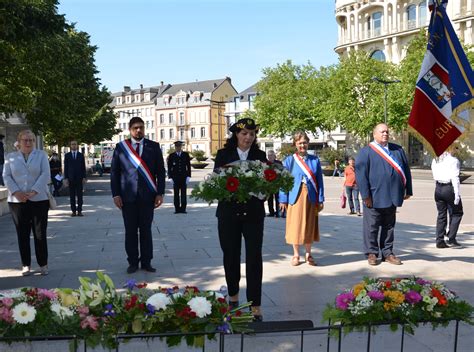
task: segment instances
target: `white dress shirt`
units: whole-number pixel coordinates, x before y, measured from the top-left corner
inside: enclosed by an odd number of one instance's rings
[[[247,160],[249,151],[249,148],[247,151],[243,151],[239,148],[237,146],[237,150],[239,157],[240,160]]]
[[[444,152],[440,157],[433,159],[431,166],[432,171],[434,180],[440,183],[452,183],[454,191],[455,197],[455,203],[460,197],[460,182],[459,178],[460,168],[460,163],[458,159],[452,156],[449,152]]]
[[[3,176],[5,184],[8,190],[8,202],[17,203],[21,202],[12,194],[18,191],[26,192],[37,191],[36,195],[30,198],[31,201],[40,201],[48,199],[48,184],[50,181],[50,169],[47,155],[44,151],[35,149],[29,154],[27,162],[22,153],[18,151],[7,154],[4,167]]]

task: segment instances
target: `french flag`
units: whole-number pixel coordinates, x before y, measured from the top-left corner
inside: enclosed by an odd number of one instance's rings
[[[427,49],[417,81],[413,104],[408,123],[417,133],[431,148],[438,157],[465,131],[465,127],[470,125],[469,110],[474,106],[474,74],[461,45],[454,31],[445,9],[446,1],[436,1],[432,2],[433,8],[429,28],[429,37]]]

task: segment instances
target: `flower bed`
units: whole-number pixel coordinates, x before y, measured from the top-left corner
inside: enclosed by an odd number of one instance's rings
[[[414,334],[414,328],[423,322],[429,322],[435,327],[441,324],[446,326],[450,320],[458,320],[473,324],[472,316],[474,309],[469,303],[461,300],[443,284],[438,282],[425,280],[421,278],[413,277],[412,278],[388,279],[365,278],[351,288],[347,289],[336,297],[334,304],[329,304],[323,313],[323,319],[332,323],[339,323],[345,325],[344,331],[349,332],[354,329],[364,330],[372,324],[392,322],[391,327],[395,332],[399,324],[403,324],[408,333]]]
[[[106,275],[97,271],[97,280],[93,281],[89,278],[79,277],[81,285],[77,290],[67,288],[50,290],[37,288],[25,288],[0,294],[0,336],[19,338],[30,336],[58,336],[75,335],[81,339],[85,339],[88,346],[92,347],[100,345],[106,348],[115,348],[117,344],[115,337],[119,334],[144,334],[206,332],[209,339],[214,338],[214,333],[219,332],[227,333],[248,331],[247,326],[253,319],[250,312],[242,313],[242,309],[248,307],[249,303],[242,305],[235,309],[230,309],[221,291],[201,291],[195,287],[187,287],[181,290],[177,287],[154,290],[146,289],[146,283],[138,283],[134,280],[130,280],[125,284],[126,291],[121,293],[116,290],[113,281]],[[186,336],[187,345],[199,347],[204,344],[204,336]],[[165,338],[169,347],[180,344],[182,336],[176,335]],[[70,346],[74,350],[73,340]]]
[[[210,203],[214,201],[231,201],[244,202],[248,200],[253,196],[262,200],[273,194],[278,193],[281,189],[287,193],[293,186],[293,178],[289,171],[279,164],[269,164],[259,161],[237,161],[219,169],[219,173],[214,173],[208,176],[204,181],[199,183],[192,191],[191,195],[196,199],[201,199]]]

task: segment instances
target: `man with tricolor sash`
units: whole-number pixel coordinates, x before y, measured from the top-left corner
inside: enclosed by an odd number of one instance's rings
[[[129,123],[130,138],[117,144],[113,156],[111,170],[111,186],[114,203],[122,212],[125,228],[125,247],[128,258],[129,266],[127,270],[129,274],[136,272],[140,263],[142,269],[149,272],[154,272],[157,270],[150,265],[153,257],[153,247],[151,226],[153,221],[154,209],[162,205],[165,188],[165,173],[164,162],[161,149],[158,143],[144,138],[144,121],[139,117],[133,117]]]
[[[395,265],[400,265],[402,261],[393,254],[394,230],[396,219],[396,208],[402,206],[404,200],[409,198],[413,193],[411,175],[406,155],[402,147],[389,142],[389,130],[386,124],[381,123],[374,128],[373,133],[374,140],[367,146],[361,149],[356,159],[356,179],[364,205],[363,220],[364,252],[368,261],[369,265],[377,265],[379,253],[382,260]]]

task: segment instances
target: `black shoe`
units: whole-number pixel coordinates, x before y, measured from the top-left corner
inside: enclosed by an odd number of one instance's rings
[[[239,305],[239,301],[229,301],[228,304],[231,310],[237,308]]]
[[[154,272],[152,273],[156,272],[156,269],[154,268],[150,265],[142,265],[142,267],[141,268],[146,271],[149,272]]]
[[[448,248],[450,247],[446,244],[447,243],[443,241],[443,242],[438,243],[436,244],[436,248],[442,249],[444,248]]]
[[[267,217],[273,217],[276,215],[274,213],[271,213],[267,214]]]
[[[84,216],[82,212],[80,210],[77,215],[78,216],[83,217]]]
[[[447,244],[449,247],[458,249],[462,248],[462,245],[457,242],[457,240],[453,239],[455,240],[448,240],[448,243]]]
[[[187,214],[187,211],[185,210],[183,210],[179,213]]]
[[[71,217],[75,217],[76,216],[76,212],[72,212],[71,215]]]
[[[256,322],[263,322],[263,316],[261,315],[253,315],[253,321]]]
[[[128,269],[127,267],[127,272],[128,274],[132,274],[136,272],[138,270],[138,266],[136,265],[129,265]]]

